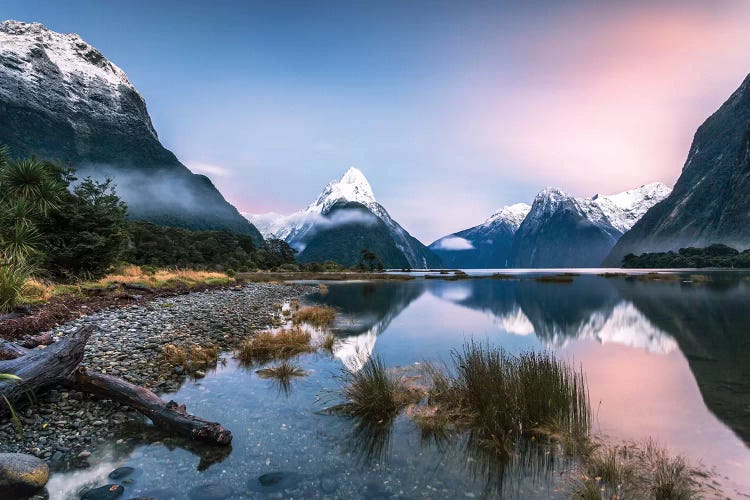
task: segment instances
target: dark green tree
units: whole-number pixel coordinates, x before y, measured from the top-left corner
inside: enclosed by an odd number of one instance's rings
[[[379,270],[383,270],[383,265],[380,259],[377,254],[368,249],[363,249],[361,252],[362,256],[362,260],[360,264],[360,269],[369,269],[370,271]]]
[[[64,196],[57,210],[51,212],[40,226],[45,249],[42,264],[43,269],[50,275],[58,279],[95,278],[104,275],[120,258],[124,250],[127,239],[126,224],[126,206],[117,195],[111,180],[99,182],[87,177]]]

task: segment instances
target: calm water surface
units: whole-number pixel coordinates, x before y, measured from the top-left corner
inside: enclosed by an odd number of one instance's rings
[[[309,376],[295,380],[288,392],[228,358],[227,364],[200,381],[186,383],[174,397],[196,414],[221,422],[235,434],[231,450],[210,450],[156,435],[148,428],[123,430],[123,439],[90,470],[53,476],[49,488],[52,498],[74,498],[83,485],[105,485],[107,472],[123,464],[139,469],[126,491],[125,498],[150,495],[159,498],[383,498],[387,497],[472,498],[495,496],[526,498],[564,497],[559,472],[567,465],[534,447],[521,451],[514,462],[503,468],[475,454],[461,442],[436,442],[422,437],[414,424],[402,415],[385,431],[362,427],[347,418],[315,413],[334,402],[342,367],[357,368],[358,353],[379,354],[389,366],[412,366],[417,362],[448,360],[451,351],[470,339],[490,342],[512,352],[547,348],[583,367],[588,379],[595,416],[595,430],[615,441],[654,438],[671,450],[717,471],[716,479],[730,498],[750,495],[750,278],[741,273],[711,273],[708,283],[685,273],[679,281],[650,281],[582,275],[569,284],[540,283],[528,278],[516,280],[423,280],[375,283],[330,283],[327,295],[313,294],[305,301],[329,303],[342,311],[336,322],[334,356],[317,354],[298,359]]]

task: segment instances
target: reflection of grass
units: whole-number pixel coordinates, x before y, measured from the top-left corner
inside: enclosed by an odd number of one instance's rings
[[[264,331],[241,343],[237,353],[237,358],[246,363],[267,362],[276,359],[290,358],[297,355],[314,351],[311,341],[311,335],[298,327],[293,327],[276,332],[272,331]]]
[[[302,323],[306,323],[316,327],[331,327],[335,321],[336,315],[336,311],[334,308],[327,306],[308,306],[295,311],[292,317],[292,321],[296,324]]]
[[[359,371],[344,371],[344,385],[341,391],[344,403],[341,407],[342,411],[351,416],[358,417],[374,421],[379,421],[391,419],[410,403],[421,399],[421,393],[409,387],[401,376],[388,371],[379,356],[372,356],[365,362]]]

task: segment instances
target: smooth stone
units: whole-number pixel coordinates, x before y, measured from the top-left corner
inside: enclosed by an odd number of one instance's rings
[[[324,493],[328,494],[332,494],[338,489],[339,485],[337,481],[332,478],[324,478],[320,480],[320,488]]]
[[[279,491],[294,486],[302,475],[294,472],[275,471],[273,472],[264,474],[260,476],[255,480],[251,480],[248,484],[248,489],[255,491],[267,493],[274,491]]]
[[[5,492],[23,494],[33,493],[44,487],[47,483],[49,479],[49,467],[44,461],[32,455],[28,455],[19,453],[0,453],[0,493]]]
[[[118,480],[126,477],[131,475],[135,470],[133,467],[123,466],[116,469],[109,473],[108,477],[111,479]]]
[[[231,497],[233,494],[233,490],[226,485],[215,483],[207,484],[196,487],[190,490],[189,494],[190,500],[222,500]]]
[[[123,495],[125,490],[124,487],[118,484],[110,484],[89,490],[82,494],[80,498],[82,500],[106,500],[119,498]]]

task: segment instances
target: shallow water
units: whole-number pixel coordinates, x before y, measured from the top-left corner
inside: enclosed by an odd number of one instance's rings
[[[228,359],[227,364],[198,382],[188,382],[172,397],[197,414],[220,422],[235,435],[231,450],[211,450],[160,437],[148,429],[123,430],[123,441],[88,471],[54,475],[48,488],[53,498],[74,498],[84,484],[105,485],[107,472],[120,465],[132,465],[138,471],[126,486],[125,498],[151,495],[160,498],[208,498],[211,486],[215,498],[250,498],[272,496],[288,498],[334,497],[351,498],[405,497],[450,498],[493,496],[543,498],[562,496],[558,473],[565,465],[537,448],[526,449],[504,470],[476,455],[461,442],[438,443],[422,439],[414,423],[401,416],[385,430],[362,428],[347,418],[314,413],[333,403],[341,367],[357,368],[357,353],[378,353],[389,366],[411,366],[417,362],[445,360],[468,339],[484,340],[513,352],[547,348],[583,367],[588,379],[595,416],[595,430],[616,441],[653,438],[671,450],[715,470],[726,495],[750,494],[750,280],[743,273],[710,273],[711,281],[705,282],[686,274],[678,281],[656,281],[581,275],[569,284],[539,283],[532,280],[425,280],[373,283],[329,283],[327,295],[314,294],[305,300],[331,304],[342,311],[337,320],[334,356],[319,354],[298,358],[309,376],[294,380],[288,392]]]

